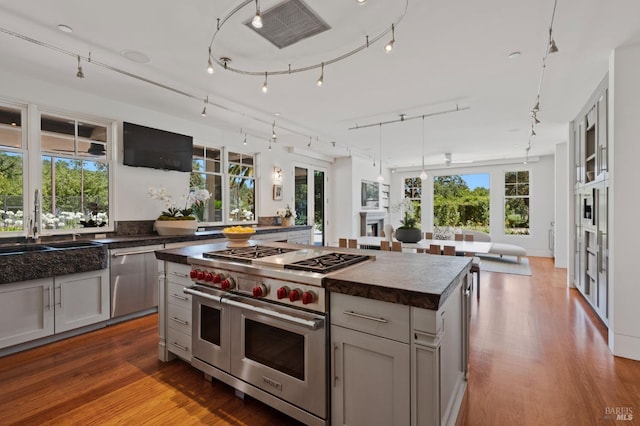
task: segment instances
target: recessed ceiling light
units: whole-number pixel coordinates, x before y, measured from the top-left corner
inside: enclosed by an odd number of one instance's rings
[[[512,128],[507,131],[511,133],[519,132],[521,130],[518,128]]]
[[[67,33],[72,33],[73,31],[73,29],[69,26],[62,24],[60,24],[57,26],[60,31]]]
[[[521,54],[521,52],[519,51],[515,51],[511,53],[508,56],[509,59],[514,59],[518,58]]]
[[[126,49],[128,50],[123,50],[121,53],[124,57],[134,62],[142,64],[147,64],[151,62],[151,58],[144,53],[139,51]]]
[[[282,114],[279,112],[275,112],[274,114],[275,116],[279,116]]]

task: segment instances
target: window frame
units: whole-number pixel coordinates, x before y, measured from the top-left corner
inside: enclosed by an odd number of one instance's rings
[[[424,189],[424,181],[418,176],[411,176],[403,178],[403,198],[409,198],[413,204],[414,208],[414,217],[417,222],[416,226],[422,227],[422,212],[424,205],[423,201]],[[409,184],[411,191],[412,197],[407,196],[407,190]],[[416,189],[419,189],[419,193],[416,197]],[[408,181],[412,181],[414,183],[408,183]],[[416,186],[415,183],[420,184]]]
[[[3,152],[17,154],[21,155],[22,159],[22,211],[23,215],[22,220],[23,222],[21,230],[0,232],[0,238],[25,237],[30,231],[28,224],[32,217],[32,213],[30,207],[32,204],[29,188],[29,154],[28,137],[29,131],[28,127],[29,123],[28,116],[28,105],[25,104],[7,101],[0,99],[0,106],[5,108],[18,110],[20,114],[20,147],[0,146],[0,151]]]
[[[503,229],[503,234],[507,236],[515,236],[526,237],[531,236],[532,227],[531,226],[531,181],[532,183],[531,174],[532,174],[530,169],[516,169],[512,170],[505,170],[503,176],[503,215],[502,219]],[[527,203],[528,219],[527,233],[508,233],[507,230],[513,228],[507,228],[506,224],[507,218],[507,202],[511,199],[526,199]],[[528,186],[527,195],[520,195],[518,189],[518,185],[525,185],[525,182],[519,183],[518,180],[518,173],[527,172],[527,180],[526,185]],[[515,183],[511,184],[507,184],[507,174],[514,173],[516,177]],[[516,187],[516,195],[507,195],[507,185]]]
[[[221,196],[222,205],[221,212],[221,221],[210,220],[198,222],[204,226],[212,226],[224,224],[226,215],[225,213],[227,206],[227,188],[225,184],[225,174],[224,176],[226,150],[222,147],[209,146],[202,144],[198,144],[194,142],[193,148],[192,163],[198,160],[203,160],[205,165],[205,170],[197,171],[191,170],[189,177],[189,191],[194,189],[191,185],[191,177],[194,173],[207,175],[220,176]],[[220,154],[220,169],[218,172],[214,171],[206,171],[207,151],[209,150],[217,150]],[[203,156],[196,156],[195,149],[203,149]],[[208,202],[209,205],[214,199],[214,193],[211,192],[211,197]],[[205,180],[205,189],[210,189],[206,187],[206,177]]]
[[[114,158],[118,142],[117,133],[117,121],[109,119],[50,108],[33,106],[33,111],[30,115],[31,120],[30,128],[35,136],[32,140],[32,148],[30,154],[30,164],[34,165],[29,172],[33,183],[29,192],[34,193],[37,188],[39,192],[39,210],[38,214],[40,219],[38,234],[43,236],[73,234],[88,234],[110,232],[115,231],[115,170],[116,162]],[[46,229],[43,224],[42,193],[43,184],[42,177],[42,156],[82,161],[92,161],[106,164],[108,168],[108,207],[107,211],[108,219],[107,225],[103,227],[79,227],[59,229]],[[104,160],[74,154],[68,155],[53,151],[47,151],[43,150],[41,142],[43,134],[41,123],[43,115],[66,120],[71,120],[75,123],[96,125],[106,129],[105,155]]]

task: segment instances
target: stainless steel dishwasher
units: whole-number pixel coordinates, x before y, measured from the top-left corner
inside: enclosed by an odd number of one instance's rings
[[[158,269],[154,251],[163,249],[163,245],[144,246],[110,250],[110,276],[111,298],[111,318],[120,317],[155,308],[158,304],[158,283],[157,279]]]

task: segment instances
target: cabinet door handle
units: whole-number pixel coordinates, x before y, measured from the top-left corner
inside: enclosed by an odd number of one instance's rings
[[[389,323],[387,322],[389,321],[384,318],[373,317],[368,315],[362,314],[357,313],[352,311],[344,311],[344,314],[347,315],[378,322],[383,323]]]
[[[189,299],[188,297],[177,294],[171,294],[171,297],[173,297],[180,300],[184,301],[188,301]]]
[[[187,350],[188,352],[188,347],[181,345],[176,342],[172,342],[172,345],[186,352]]]
[[[608,148],[602,145],[598,148],[600,148],[600,167],[601,171],[608,171],[608,165],[606,161],[603,161],[605,157],[607,149]]]
[[[171,317],[170,319],[180,324],[185,325],[185,326],[189,324],[188,321],[185,321],[180,319],[176,317]]]
[[[334,387],[335,387],[339,379],[338,373],[337,358],[337,353],[339,349],[338,345],[334,343],[333,359],[334,379]]]
[[[174,276],[180,277],[183,278],[189,278],[191,277],[187,274],[183,273],[171,272],[170,274]]]
[[[48,311],[49,309],[50,311],[52,302],[51,297],[51,287],[49,286],[47,286],[43,289],[45,290],[47,294],[46,296],[45,303],[46,303],[45,308],[47,308]]]

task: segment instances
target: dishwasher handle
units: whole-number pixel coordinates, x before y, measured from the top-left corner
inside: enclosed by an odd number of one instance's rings
[[[117,258],[115,257],[120,257],[124,256],[133,255],[144,254],[153,253],[158,249],[152,249],[150,250],[141,250],[137,251],[121,252],[116,252],[112,254],[112,257]]]

